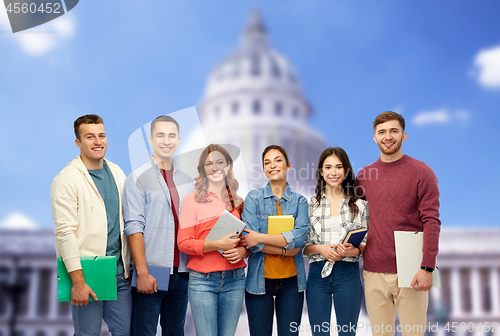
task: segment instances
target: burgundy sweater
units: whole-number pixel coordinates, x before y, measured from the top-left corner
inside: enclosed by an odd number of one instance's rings
[[[434,268],[438,247],[440,229],[439,210],[439,193],[436,176],[432,170],[423,162],[406,155],[394,162],[383,162],[379,159],[372,164],[364,167],[359,173],[356,179],[357,190],[368,202],[370,216],[366,247],[364,257],[364,270],[381,273],[397,273],[395,252],[394,231],[415,231],[424,232],[423,245],[423,260],[421,266]]]

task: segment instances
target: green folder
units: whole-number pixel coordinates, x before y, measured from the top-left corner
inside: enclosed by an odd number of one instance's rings
[[[108,300],[117,300],[117,282],[116,275],[117,265],[116,256],[82,256],[81,261],[82,269],[85,281],[90,288],[94,291],[99,301]],[[60,302],[71,301],[71,296],[72,282],[61,256],[57,260],[57,301]],[[92,297],[88,296],[90,301],[94,301]]]

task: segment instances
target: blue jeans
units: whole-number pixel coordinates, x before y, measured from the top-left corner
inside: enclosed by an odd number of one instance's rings
[[[304,292],[298,292],[297,276],[283,279],[265,279],[265,284],[266,294],[260,295],[256,295],[246,292],[245,297],[250,333],[251,336],[271,336],[272,332],[274,311],[276,306],[277,331],[279,336],[290,335],[298,335],[298,328],[300,324],[302,315],[304,296]]]
[[[245,287],[245,273],[244,268],[238,268],[233,270],[204,273],[194,271],[190,271],[189,284],[189,300],[197,336],[234,336],[242,309]]]
[[[90,301],[88,305],[82,306],[71,305],[71,310],[76,336],[101,336],[102,318],[106,322],[109,330],[113,336],[126,336],[130,335],[130,320],[132,305],[129,281],[125,280],[123,274],[117,275],[117,300],[103,301]]]
[[[189,277],[187,272],[179,272],[176,269],[170,276],[168,292],[161,291],[151,294],[139,293],[136,288],[132,288],[132,300],[133,304],[132,313],[131,336],[155,336],[157,330],[158,318],[160,315],[160,323],[163,336],[184,336],[184,326],[188,300],[187,294]]]
[[[307,283],[306,298],[309,316],[309,320],[313,336],[320,335],[330,335],[330,330],[337,330],[339,336],[352,336],[356,335],[355,328],[357,325],[363,297],[363,291],[358,262],[349,262],[339,261],[335,262],[334,267],[329,277],[321,278],[321,271],[325,263],[325,261],[311,263]],[[331,311],[332,307],[332,299],[334,304],[337,323],[337,326],[330,324]]]

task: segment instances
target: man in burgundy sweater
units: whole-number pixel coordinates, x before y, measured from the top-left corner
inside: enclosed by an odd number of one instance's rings
[[[372,164],[366,166],[359,172],[356,182],[357,186],[356,191],[368,201],[370,212],[369,230],[364,258],[364,276],[366,306],[371,323],[373,335],[378,336],[394,335],[395,310],[397,311],[403,336],[424,335],[426,328],[426,320],[428,301],[428,292],[432,285],[432,275],[435,265],[440,231],[439,208],[439,193],[436,176],[426,164],[402,153],[401,146],[408,136],[404,132],[405,122],[402,116],[394,112],[384,112],[376,117],[373,126],[375,134],[373,138],[380,150],[380,158]],[[410,288],[398,288],[394,235],[394,231],[416,231],[423,232],[423,258],[420,269],[415,275]]]

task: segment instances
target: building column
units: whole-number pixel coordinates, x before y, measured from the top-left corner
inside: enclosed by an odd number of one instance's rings
[[[451,279],[450,283],[451,297],[451,317],[460,317],[463,315],[462,306],[461,289],[460,272],[460,268],[451,268]]]
[[[470,283],[472,306],[472,315],[478,317],[483,316],[483,296],[481,280],[480,275],[480,270],[477,268],[471,268],[470,275]]]
[[[500,269],[496,268],[491,268],[489,274],[490,295],[491,297],[491,314],[494,316],[500,317],[500,279],[499,272],[500,274]]]
[[[442,288],[440,287],[431,287],[430,294],[430,300],[432,300],[432,304],[434,307],[442,301]]]
[[[39,295],[40,294],[39,290],[40,269],[34,267],[29,287],[28,296],[28,302],[27,319],[33,319],[37,318],[37,311]]]
[[[49,320],[53,320],[57,319],[58,315],[58,311],[57,290],[57,269],[55,268],[50,271],[52,272],[51,273],[49,287],[48,306],[49,304],[48,311],[48,318]]]

